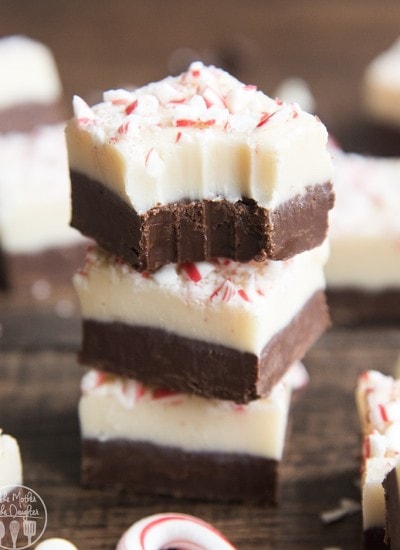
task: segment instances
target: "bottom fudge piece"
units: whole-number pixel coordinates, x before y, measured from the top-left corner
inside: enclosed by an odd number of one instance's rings
[[[357,406],[364,435],[362,473],[362,499],[364,547],[369,549],[390,548],[394,550],[400,549],[400,505],[398,480],[400,475],[399,455],[400,451],[400,379],[395,380],[376,371],[366,371],[359,378],[356,393]]]
[[[84,376],[82,383],[82,396],[79,408],[82,438],[82,481],[87,487],[112,486],[139,494],[160,494],[199,499],[229,501],[256,501],[277,502],[278,465],[282,459],[291,393],[300,365],[296,363],[274,388],[268,397],[243,405],[158,389],[150,389],[135,381],[92,370]]]
[[[326,249],[321,247],[298,255],[287,261],[242,264],[223,260],[190,264],[176,264],[163,267],[154,274],[138,272],[117,258],[97,248],[90,251],[84,268],[74,279],[80,301],[83,319],[83,336],[80,360],[82,364],[136,379],[151,386],[167,387],[177,391],[245,403],[266,395],[294,361],[301,359],[330,323],[325,300],[323,266]]]

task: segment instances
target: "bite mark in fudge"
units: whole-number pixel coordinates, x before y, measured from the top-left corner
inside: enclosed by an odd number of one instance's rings
[[[327,233],[327,213],[333,204],[332,187],[330,183],[307,188],[304,195],[299,195],[273,210],[269,210],[258,206],[254,200],[245,198],[234,202],[224,200],[184,200],[164,206],[157,206],[140,215],[116,194],[103,185],[77,172],[71,172],[72,202],[73,206],[71,225],[95,240],[106,249],[120,256],[139,270],[152,270],[171,262],[201,261],[223,256],[243,263],[254,259],[261,261],[267,258],[279,260],[289,258],[296,254],[320,245]]]
[[[297,368],[296,364],[281,382],[276,385],[268,398],[257,400],[245,405],[239,405],[232,402],[198,397],[157,388],[149,388],[131,379],[119,378],[100,371],[91,371],[82,379],[82,395],[79,408],[83,448],[82,476],[84,484],[91,486],[112,486],[138,493],[163,494],[193,498],[225,500],[264,500],[275,502],[277,495],[277,471],[283,452],[292,384],[291,375]]]
[[[320,244],[325,238],[328,212],[333,204],[331,159],[326,149],[327,133],[320,121],[303,111],[295,104],[286,104],[270,98],[252,86],[246,86],[221,70],[196,63],[178,77],[170,77],[131,92],[120,90],[105,91],[103,102],[91,108],[78,97],[74,102],[75,116],[68,124],[66,130],[73,190],[72,224],[140,269],[154,269],[167,262],[204,260],[216,254],[226,238],[224,255],[232,259],[263,259],[268,256],[277,259],[283,259]],[[156,239],[150,234],[162,222],[170,248],[160,257],[151,250]],[[112,234],[101,218],[105,215],[124,219],[118,234]],[[188,230],[199,242],[193,247],[186,247],[183,232]],[[133,227],[121,241],[121,234],[129,225]],[[99,210],[85,208],[93,200]],[[211,232],[218,236],[208,244]],[[236,221],[243,214],[243,222]]]
[[[92,249],[88,254],[85,267],[74,279],[81,305],[83,320],[83,338],[80,361],[85,364],[136,378],[150,385],[163,385],[177,390],[245,402],[266,394],[294,361],[301,358],[330,323],[324,293],[323,265],[327,249],[323,247],[299,255],[285,262],[272,262],[242,264],[225,260],[169,265],[154,273],[139,273],[127,264],[99,248]]]
[[[376,548],[389,544],[392,549],[399,548],[400,541],[398,528],[400,504],[398,487],[400,442],[400,381],[384,375],[377,371],[366,371],[359,377],[356,393],[356,399],[364,438],[363,447],[362,478],[362,491],[363,525],[365,544],[366,548],[372,548],[372,544],[376,544]]]

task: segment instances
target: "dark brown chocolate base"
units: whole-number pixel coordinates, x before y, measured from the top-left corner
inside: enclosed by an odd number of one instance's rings
[[[102,441],[91,439],[82,439],[82,483],[88,487],[112,487],[137,494],[168,495],[174,497],[218,501],[251,501],[275,504],[277,500],[278,472],[279,463],[275,460],[241,454],[202,452],[189,452],[178,448],[158,446],[150,443],[121,440]]]
[[[400,550],[400,496],[398,483],[397,479],[396,468],[393,468],[388,474],[384,480],[383,485],[385,493],[386,515],[386,538],[388,545],[386,548],[390,548],[392,550]]]
[[[260,357],[216,344],[181,337],[163,330],[137,326],[132,326],[117,322],[107,323],[84,319],[82,347],[79,359],[82,364],[121,375],[132,377],[148,385],[164,387],[183,392],[229,400],[239,403],[245,403],[267,394],[295,360],[301,359],[315,341],[329,325],[329,317],[324,294],[321,290],[315,294],[292,320],[289,325],[276,334],[265,347]]]
[[[69,113],[64,102],[60,102],[49,104],[44,104],[34,103],[21,105],[6,109],[0,109],[0,133],[17,132],[28,132],[37,126],[60,123],[68,119]]]
[[[385,530],[382,526],[382,528],[374,528],[368,529],[363,532],[363,543],[362,545],[364,550],[391,550],[391,546],[385,543]]]
[[[48,249],[41,252],[30,254],[10,254],[0,253],[0,289],[5,290],[19,290],[25,288],[30,288],[32,284],[39,280],[45,280],[52,284],[71,283],[71,279],[76,270],[82,266],[89,241],[83,241],[81,243],[74,245]]]
[[[268,258],[282,260],[321,244],[326,237],[328,212],[333,207],[334,199],[331,183],[310,187],[304,196],[298,196],[276,209],[270,211],[257,205],[254,200],[246,199],[233,203],[223,200],[183,201],[153,208],[141,216],[134,209],[102,184],[76,172],[71,172],[72,196],[72,216],[71,225],[83,234],[96,240],[101,246],[124,259],[139,270],[153,270],[169,262],[202,261],[217,257],[223,257],[243,262]]]
[[[359,324],[400,324],[400,290],[388,290],[380,292],[366,292],[351,288],[339,290],[328,289],[327,294],[328,303],[333,324],[338,325],[347,326]]]

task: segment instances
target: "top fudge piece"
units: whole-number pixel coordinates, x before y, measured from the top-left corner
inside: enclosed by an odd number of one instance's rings
[[[66,119],[66,110],[62,104],[62,87],[54,57],[49,49],[41,43],[23,36],[11,36],[0,39],[0,132],[28,132],[39,124],[52,124]]]
[[[254,87],[243,84],[222,70],[196,62],[184,74],[159,81],[133,91],[113,90],[104,93],[103,102],[91,108],[80,98],[74,98],[75,117],[68,123],[66,130],[72,186],[72,225],[139,269],[153,270],[169,262],[200,261],[222,256],[241,262],[268,259],[282,260],[321,244],[326,235],[328,211],[333,205],[331,157],[327,151],[327,131],[316,117],[302,111],[297,104],[287,104],[270,98]]]

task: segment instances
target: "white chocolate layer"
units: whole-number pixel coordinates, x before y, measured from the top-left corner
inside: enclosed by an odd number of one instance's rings
[[[337,150],[333,153],[335,172],[334,182],[335,188],[335,207],[330,213],[330,226],[329,230],[330,254],[325,271],[328,288],[336,289],[351,287],[367,291],[378,291],[388,289],[400,289],[400,218],[399,214],[400,194],[400,159],[366,157],[356,154],[347,154]]]
[[[125,439],[129,441],[146,442],[162,446],[176,447],[191,451],[239,453],[280,460],[283,451],[291,391],[293,387],[291,376],[297,378],[296,369],[301,368],[296,364],[274,388],[267,398],[257,400],[245,405],[240,405],[227,401],[202,398],[197,396],[161,390],[152,390],[131,379],[122,378],[94,370],[89,371],[82,379],[82,395],[79,406],[79,411],[82,437],[104,441],[115,439]]]
[[[61,83],[55,61],[51,52],[46,46],[34,40],[21,36],[12,36],[0,39],[0,109],[5,109],[20,105],[35,103],[53,103],[60,99],[62,91]]]
[[[0,430],[0,488],[9,485],[22,485],[22,463],[18,444],[16,440],[9,435],[2,434]]]
[[[364,77],[363,86],[364,103],[365,109],[370,116],[389,125],[394,126],[400,125],[400,38],[396,42],[370,62],[366,69]]]
[[[2,248],[8,253],[34,253],[50,248],[78,243],[83,239],[76,230],[69,226],[70,213],[69,176],[64,131],[64,124],[40,126],[30,133],[10,133],[0,136],[0,236]]]
[[[120,322],[130,325],[162,329],[184,337],[220,344],[242,351],[247,351],[259,355],[266,344],[275,334],[285,327],[315,293],[324,288],[323,267],[328,249],[324,246],[299,254],[287,261],[252,262],[243,264],[227,260],[186,264],[170,264],[153,273],[140,273],[115,257],[99,248],[89,251],[84,269],[74,277],[74,282],[80,301],[83,318],[104,322]]]
[[[131,92],[124,90],[111,90],[105,93],[103,102],[91,108],[79,98],[74,99],[75,116],[66,127],[70,168],[104,184],[116,193],[140,214],[155,206],[185,199],[226,199],[234,202],[244,197],[254,199],[260,206],[274,208],[299,194],[304,194],[306,187],[331,181],[332,177],[331,159],[326,149],[327,133],[322,123],[315,117],[301,110],[297,104],[286,104],[270,98],[252,86],[246,86],[224,71],[197,62],[191,65],[187,72],[177,77],[170,77]]]
[[[362,493],[363,523],[364,529],[376,527],[385,527],[385,498],[382,483],[390,470],[395,467],[399,471],[400,441],[400,379],[395,380],[376,371],[371,370],[363,373],[359,378],[356,390],[356,401],[364,437],[363,450],[362,485]]]

